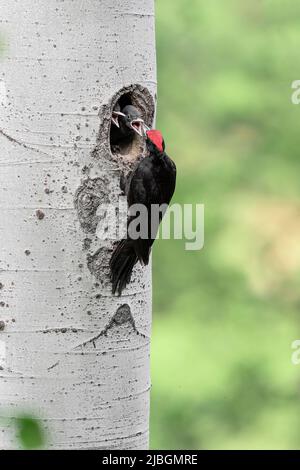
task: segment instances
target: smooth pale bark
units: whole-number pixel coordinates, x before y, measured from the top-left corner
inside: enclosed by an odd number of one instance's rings
[[[1,414],[13,417],[24,411],[38,417],[47,432],[47,447],[53,449],[148,448],[149,395],[149,343],[151,320],[151,281],[149,268],[136,267],[131,284],[122,297],[112,297],[107,266],[113,243],[97,239],[95,231],[99,218],[97,210],[102,202],[116,202],[119,194],[120,167],[127,167],[118,157],[112,157],[108,143],[111,102],[119,96],[124,85],[139,84],[155,96],[156,80],[153,0],[15,0],[0,0],[0,33],[5,38],[6,48],[0,59],[0,79],[6,90],[6,99],[0,100],[0,320],[3,329],[0,333],[0,398]],[[136,93],[144,108],[145,118],[149,125],[153,117],[153,101],[141,86]],[[0,431],[0,449],[17,448],[12,429],[4,427]]]

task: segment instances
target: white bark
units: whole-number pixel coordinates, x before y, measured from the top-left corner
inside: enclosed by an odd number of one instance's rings
[[[149,380],[149,343],[151,320],[151,282],[149,269],[137,267],[134,272],[133,281],[122,297],[112,297],[107,267],[112,245],[96,238],[97,208],[101,202],[116,201],[119,192],[119,160],[111,155],[108,143],[110,108],[125,86],[139,84],[155,96],[156,84],[153,0],[0,0],[0,31],[8,46],[0,59],[0,79],[5,85],[7,96],[0,104],[0,321],[4,321],[4,330],[0,332],[0,346],[5,345],[6,356],[0,371],[0,398],[1,414],[16,416],[23,410],[41,418],[48,435],[48,447],[52,449],[131,449],[148,448]],[[149,125],[153,117],[153,103],[146,90],[136,87],[136,99],[144,110],[145,118]],[[17,447],[12,431],[4,427],[0,433],[0,449],[8,449]]]

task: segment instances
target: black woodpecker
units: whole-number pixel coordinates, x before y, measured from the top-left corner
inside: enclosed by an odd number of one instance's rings
[[[110,262],[110,267],[112,286],[112,292],[121,295],[123,290],[130,281],[133,268],[138,261],[143,265],[148,265],[152,246],[155,240],[160,223],[167,207],[170,202],[174,192],[176,183],[176,168],[175,164],[165,152],[165,143],[159,130],[150,130],[146,132],[146,140],[147,154],[138,164],[131,174],[127,187],[128,218],[127,223],[127,237],[119,242],[112,255]],[[130,225],[138,216],[130,214],[130,207],[136,204],[142,204],[147,210],[146,215],[140,219],[143,226],[140,231],[141,237],[131,237]],[[159,206],[164,205],[165,209],[159,214],[159,218],[155,217],[151,217],[151,209],[154,204]]]

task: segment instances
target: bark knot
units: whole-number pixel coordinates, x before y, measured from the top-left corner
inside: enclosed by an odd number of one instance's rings
[[[122,304],[117,310],[111,321],[118,325],[121,325],[127,322],[129,322],[134,325],[134,322],[129,305],[127,304]]]

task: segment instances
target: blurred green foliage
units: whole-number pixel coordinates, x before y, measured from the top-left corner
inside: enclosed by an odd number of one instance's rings
[[[24,416],[19,417],[15,419],[15,423],[17,428],[17,437],[18,441],[23,449],[37,449],[43,447],[45,444],[45,439],[44,432],[41,425],[39,421],[30,416]]]
[[[291,103],[291,83],[300,77],[299,45],[300,41],[300,3],[287,0],[212,0],[205,2],[194,0],[156,0],[159,99],[157,127],[163,130],[169,153],[177,163],[178,181],[174,203],[205,203],[205,248],[200,252],[184,251],[184,241],[158,241],[154,250],[154,314],[152,348],[151,448],[188,449],[288,449],[300,447],[300,368],[291,363],[291,342],[300,337],[300,296],[299,285],[300,275],[299,132],[300,107]]]
[[[21,414],[14,418],[3,416],[0,417],[0,425],[3,430],[7,427],[7,432],[13,434],[18,447],[24,450],[33,449],[31,450],[39,449],[45,447],[46,443],[46,435],[40,420],[35,417],[31,415]]]

